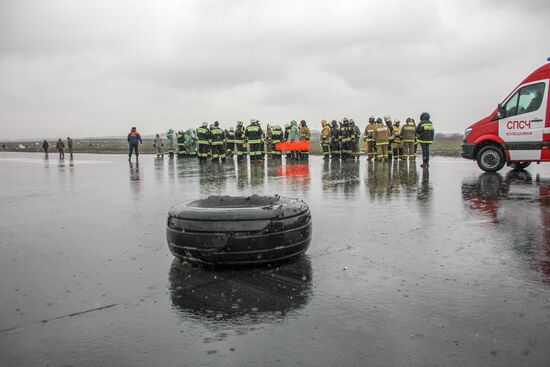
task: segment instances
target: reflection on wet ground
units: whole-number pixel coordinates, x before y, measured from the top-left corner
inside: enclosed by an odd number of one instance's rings
[[[0,194],[0,364],[11,366],[59,365],[116,366],[226,365],[231,366],[284,365],[409,366],[448,365],[546,366],[550,355],[550,196],[550,168],[541,164],[520,172],[505,170],[500,174],[481,173],[472,161],[434,158],[429,170],[407,162],[369,164],[365,161],[327,161],[311,156],[309,163],[272,160],[258,164],[249,162],[199,165],[196,160],[141,157],[138,165],[116,155],[77,155],[74,161],[45,158],[36,154],[1,153]],[[178,202],[214,194],[244,195],[257,193],[285,195],[305,199],[313,216],[313,241],[306,255],[296,261],[265,268],[216,270],[190,267],[173,259],[168,250],[164,232],[167,210]]]
[[[308,302],[311,292],[312,272],[310,260],[305,255],[294,261],[273,266],[248,269],[230,270],[203,269],[191,266],[175,259],[172,264],[169,275],[171,300],[173,305],[180,311],[183,318],[196,317],[203,319],[206,323],[223,328],[226,322],[240,324],[245,320],[247,324],[254,322],[262,322],[286,317],[287,313],[302,307]]]
[[[504,177],[498,173],[484,173],[474,180],[465,180],[462,185],[462,193],[464,201],[471,210],[486,216],[499,232],[503,233],[508,237],[506,241],[517,255],[532,265],[533,269],[539,270],[543,282],[550,283],[550,177],[541,178],[541,174],[536,174],[535,179],[529,171],[524,170],[520,171],[508,171]]]

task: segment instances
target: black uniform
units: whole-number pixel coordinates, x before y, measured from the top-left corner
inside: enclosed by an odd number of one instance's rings
[[[210,136],[210,131],[207,127],[201,126],[196,130],[197,134],[198,144],[198,150],[197,155],[200,161],[205,161],[208,157],[210,149],[210,142],[209,144]]]
[[[331,132],[331,158],[340,158],[341,151],[340,144],[340,130],[336,121],[332,121]]]

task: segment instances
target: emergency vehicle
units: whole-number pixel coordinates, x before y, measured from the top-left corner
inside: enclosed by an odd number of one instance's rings
[[[499,104],[493,113],[470,126],[465,130],[462,151],[462,158],[477,160],[478,166],[485,171],[498,171],[506,164],[514,168],[524,168],[533,162],[550,161],[550,120],[549,95],[548,91],[550,79],[550,63],[546,63],[528,76]]]

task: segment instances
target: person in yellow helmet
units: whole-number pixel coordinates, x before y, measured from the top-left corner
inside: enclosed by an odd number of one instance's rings
[[[376,121],[376,126],[374,130],[373,135],[376,144],[377,152],[377,161],[388,161],[388,148],[390,135],[390,131],[388,127],[380,117]]]
[[[400,136],[402,143],[403,147],[403,151],[401,157],[401,158],[405,160],[407,159],[411,160],[416,158],[414,147],[416,138],[416,128],[414,119],[410,118],[406,118],[406,123],[401,129]]]
[[[399,119],[395,119],[393,125],[393,132],[392,130],[393,138],[393,142],[392,146],[393,154],[393,158],[394,160],[398,160],[401,156],[402,152],[402,147],[401,132],[400,121]]]
[[[330,155],[331,137],[331,128],[327,121],[328,120],[322,120],[321,123],[322,124],[322,128],[320,138],[320,142],[323,153],[323,159],[325,160],[329,159]]]
[[[373,135],[376,125],[374,116],[371,116],[365,129],[364,134],[364,140],[366,144],[367,156],[367,160],[370,161],[376,156],[376,152],[374,136]]]

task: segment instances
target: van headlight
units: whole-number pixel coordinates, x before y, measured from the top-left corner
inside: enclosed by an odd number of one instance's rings
[[[468,136],[469,136],[472,131],[472,128],[467,128],[464,132],[464,140],[466,140]]]

